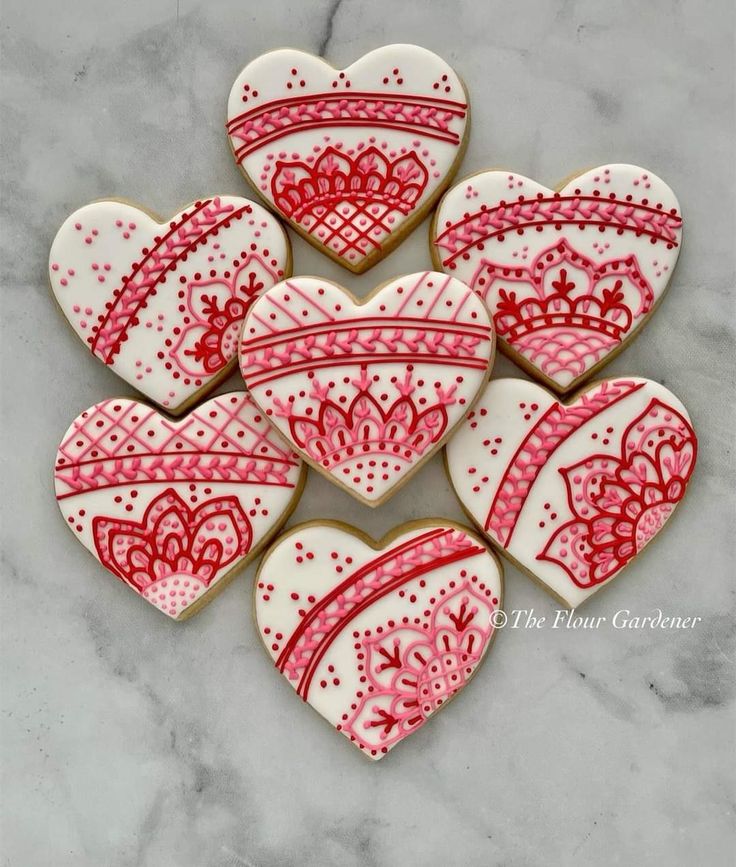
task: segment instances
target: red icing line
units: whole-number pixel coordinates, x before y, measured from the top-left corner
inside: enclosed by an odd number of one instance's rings
[[[228,130],[243,121],[261,113],[266,108],[272,109],[284,106],[305,104],[312,101],[378,99],[384,102],[408,102],[437,106],[457,115],[463,117],[467,108],[467,104],[432,96],[403,95],[395,97],[388,93],[384,95],[377,92],[345,91],[338,92],[329,91],[309,96],[301,96],[287,97],[271,101],[255,107],[227,121]]]
[[[435,241],[435,245],[452,252],[443,261],[443,265],[448,265],[478,243],[511,231],[568,223],[581,226],[590,225],[607,226],[623,231],[631,231],[666,241],[673,246],[679,246],[674,233],[682,226],[682,219],[675,214],[637,203],[590,196],[558,196],[518,201],[479,211],[444,229]],[[656,231],[647,227],[653,223],[658,225]]]
[[[89,490],[100,491],[132,484],[137,486],[172,481],[211,481],[216,482],[221,481],[234,482],[240,484],[255,484],[266,487],[272,487],[295,488],[293,484],[280,481],[268,481],[259,477],[247,478],[247,472],[244,477],[234,480],[225,475],[220,479],[216,479],[211,475],[202,474],[198,475],[166,476],[162,478],[127,478],[103,485],[91,486]],[[75,490],[64,494],[60,494],[55,498],[59,501],[82,494],[85,490]],[[69,479],[63,478],[64,483],[69,483]]]
[[[245,484],[254,483],[291,487],[286,480],[287,467],[296,466],[295,461],[276,459],[271,457],[222,453],[185,453],[178,452],[152,455],[132,455],[120,458],[105,458],[80,464],[56,466],[56,479],[74,490],[56,496],[59,500],[82,493],[87,490],[99,490],[131,484],[140,484],[167,481],[232,481]],[[83,472],[79,468],[83,465],[90,468]]]
[[[234,403],[215,400],[214,404],[223,415],[215,422],[194,412],[182,423],[170,423],[153,410],[135,402],[128,402],[125,410],[117,414],[109,410],[117,403],[114,399],[103,402],[78,418],[59,449],[55,471],[57,480],[78,490],[56,496],[61,499],[85,487],[96,489],[118,485],[175,478],[211,480],[218,477],[249,482],[251,477],[264,483],[270,478],[283,485],[286,481],[286,468],[295,465],[293,452],[282,449],[268,438],[269,428],[258,430],[239,417],[245,397]],[[164,431],[164,441],[153,447],[140,433],[152,420],[159,432]],[[220,445],[224,440],[234,448],[229,452],[222,452]],[[174,442],[190,447],[178,451],[171,449]],[[257,457],[251,456],[259,448],[269,450]],[[241,444],[238,440],[247,433],[249,437]]]
[[[174,225],[168,231],[141,262],[141,268],[144,266],[148,259],[155,255],[160,247],[166,244],[173,235],[183,226],[210,204],[212,200],[208,199],[196,206],[193,211]],[[95,328],[96,334],[94,339],[91,343],[91,349],[94,353],[101,334],[101,333],[112,314],[113,308],[112,305],[99,326]],[[122,295],[123,289],[121,288],[118,294]]]
[[[300,99],[270,102],[228,122],[227,127],[231,137],[241,139],[244,143],[234,152],[238,163],[248,154],[280,138],[303,130],[323,127],[354,126],[395,129],[445,141],[457,145],[460,140],[459,134],[449,130],[449,125],[454,117],[464,118],[466,106],[460,103],[440,104],[431,98],[397,97],[381,94],[360,94],[341,95],[333,93],[323,93]]]
[[[454,368],[459,367],[480,370],[485,370],[488,366],[488,359],[474,359],[470,356],[457,357],[435,356],[420,353],[408,354],[401,354],[388,352],[382,353],[383,357],[374,352],[369,353],[349,355],[335,359],[325,358],[314,359],[289,366],[285,365],[268,372],[264,375],[252,374],[243,369],[243,375],[246,379],[248,387],[252,388],[294,373],[307,371],[314,368],[319,369],[340,366],[365,364],[398,363],[408,363],[436,365]]]
[[[372,560],[365,564],[345,579],[317,602],[313,606],[302,619],[284,647],[276,662],[276,667],[283,672],[285,664],[308,625],[321,609],[325,608],[341,594],[358,580],[389,560],[394,559],[401,554],[425,542],[447,533],[447,528],[438,528],[412,538],[393,548],[388,549]]]
[[[195,214],[204,210],[210,202],[205,202],[201,207],[171,231],[165,238],[151,251],[118,292],[103,320],[96,329],[95,336],[91,343],[91,350],[107,364],[111,363],[127,336],[126,331],[150,296],[168,273],[176,268],[181,260],[211,234],[216,233],[225,224],[251,210],[248,205],[233,211],[231,205],[217,211],[209,221],[214,223],[209,229],[196,235],[192,241],[188,239],[197,232],[196,225],[203,222],[194,220]],[[176,244],[170,244],[171,236],[188,222],[193,222],[196,226],[186,235],[187,241]],[[172,259],[170,252],[166,258],[170,260],[162,265],[158,251],[163,245],[178,248]],[[135,278],[141,272],[145,280],[139,284],[135,284]],[[214,218],[224,212],[226,216],[218,221]],[[152,267],[147,264],[152,258],[156,264]],[[155,273],[155,278],[150,277],[151,270]],[[215,204],[220,200],[212,200]]]
[[[536,558],[554,563],[563,569],[575,585],[585,589],[607,581],[629,562],[660,530],[685,494],[697,457],[697,442],[693,429],[681,414],[654,397],[645,410],[632,420],[623,434],[620,455],[594,454],[559,470],[565,481],[570,520],[557,528]]]
[[[445,557],[435,559],[416,567],[408,572],[395,578],[356,606],[332,628],[324,638],[310,658],[296,692],[306,701],[313,676],[320,662],[332,643],[345,626],[364,610],[397,588],[420,576],[439,568],[468,558],[485,551],[483,547],[475,546],[457,551]]]
[[[434,320],[415,317],[377,317],[341,319],[337,325],[332,322],[318,323],[311,327],[299,326],[292,328],[275,330],[263,336],[244,339],[242,345],[244,349],[252,350],[265,348],[269,346],[277,345],[289,336],[296,335],[300,336],[316,335],[347,330],[354,326],[364,329],[373,327],[376,323],[382,328],[393,324],[397,327],[417,325],[420,329],[443,330],[449,333],[489,339],[489,325],[477,325],[470,324],[458,325],[452,320]]]
[[[469,332],[456,328],[446,328],[440,324],[429,324],[406,330],[398,324],[394,326],[383,326],[373,327],[366,325],[339,327],[319,326],[315,329],[304,328],[298,336],[299,339],[283,338],[270,339],[269,343],[259,345],[257,353],[285,343],[283,352],[265,352],[262,363],[250,357],[248,363],[263,366],[274,356],[290,358],[294,355],[309,358],[320,352],[330,357],[338,353],[350,353],[354,345],[365,348],[366,343],[372,348],[376,343],[395,353],[397,345],[404,345],[413,353],[421,343],[436,354],[443,350],[452,356],[464,348],[472,349],[480,341],[490,339],[488,326],[483,327],[479,332]],[[333,336],[348,331],[348,339],[338,339]],[[251,349],[250,341],[245,341],[242,349]],[[326,337],[319,343],[317,337]]]
[[[240,162],[251,153],[260,149],[286,135],[303,131],[322,128],[332,128],[336,126],[348,126],[390,129],[406,132],[458,145],[460,140],[456,133],[446,134],[435,132],[409,124],[400,124],[376,120],[351,120],[316,121],[296,124],[282,131],[272,133],[249,144],[244,145],[235,152],[236,160]]]
[[[493,533],[499,543],[508,546],[529,491],[542,468],[557,448],[583,424],[643,387],[644,383],[635,384],[626,380],[614,382],[603,381],[596,394],[584,394],[580,401],[568,407],[558,402],[553,403],[529,431],[518,447],[501,478],[484,524],[484,529]],[[504,511],[497,515],[499,504],[503,504]],[[543,431],[549,422],[550,431]],[[503,489],[510,485],[509,492]]]
[[[72,464],[57,464],[56,470],[60,471],[74,467],[79,467],[91,465],[113,459],[118,460],[149,458],[163,456],[183,457],[188,456],[207,457],[244,458],[256,460],[284,463],[289,465],[296,466],[298,462],[284,458],[276,458],[266,455],[258,455],[241,451],[237,453],[213,450],[195,451],[170,451],[130,453],[119,458],[114,458],[110,456],[99,458],[79,461]]]

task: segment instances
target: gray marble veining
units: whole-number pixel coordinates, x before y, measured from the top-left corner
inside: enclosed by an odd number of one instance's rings
[[[265,3],[128,0],[124,2],[5,0],[2,25],[2,113],[3,472],[2,737],[4,777],[2,864],[17,867],[296,867],[425,865],[729,865],[734,848],[734,468],[733,462],[734,252],[734,6],[729,0],[492,2],[316,0]],[[62,320],[47,290],[46,257],[55,230],[69,211],[93,198],[122,195],[164,214],[206,192],[248,192],[228,150],[223,128],[225,99],[236,73],[252,56],[285,43],[324,54],[338,66],[390,40],[416,42],[443,54],[464,77],[473,99],[473,132],[461,174],[498,165],[553,183],[578,168],[613,160],[650,166],[676,189],[686,215],[686,242],[669,295],[648,329],[608,370],[646,375],[671,387],[690,409],[701,439],[699,466],[688,497],[661,540],[585,611],[610,616],[619,609],[701,616],[692,631],[506,629],[464,697],[380,763],[371,766],[294,697],[262,652],[249,617],[252,566],[194,620],[177,627],[106,575],[64,528],[52,494],[51,466],[59,437],[75,414],[98,399],[132,391],[91,357]],[[318,516],[343,518],[376,535],[427,511],[462,520],[437,457],[383,509],[365,509],[313,473],[292,522]],[[359,294],[397,273],[416,270],[428,262],[426,224],[389,257],[362,277],[351,277],[292,234],[296,270],[344,281]],[[507,564],[507,608],[553,615],[554,602]],[[518,373],[502,358],[494,375]]]

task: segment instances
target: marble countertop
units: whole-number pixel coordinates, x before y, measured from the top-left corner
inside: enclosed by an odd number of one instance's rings
[[[728,865],[734,848],[733,779],[735,694],[733,389],[734,325],[734,6],[729,0],[515,2],[348,0],[245,2],[5,0],[2,27],[2,111],[3,474],[2,735],[4,778],[2,864],[17,867],[297,867],[425,865]],[[417,42],[442,54],[463,75],[473,98],[473,131],[461,173],[499,165],[552,184],[579,168],[616,160],[651,167],[676,189],[686,215],[686,242],[668,297],[642,337],[607,368],[651,377],[674,390],[690,410],[701,439],[700,461],[688,496],[665,535],[585,612],[610,616],[619,609],[699,616],[703,621],[690,631],[506,629],[465,697],[378,764],[370,764],[299,702],[262,653],[249,613],[253,565],[196,618],[176,626],[105,574],[65,529],[53,497],[51,468],[58,439],[78,411],[105,397],[133,392],[90,356],[62,320],[47,290],[46,258],[55,230],[74,207],[103,196],[124,196],[165,214],[207,192],[250,193],[228,151],[223,128],[225,99],[236,74],[249,59],[272,47],[293,44],[342,66],[372,47],[391,41]],[[432,513],[463,520],[437,456],[385,507],[372,512],[312,473],[293,521],[337,516],[378,537],[399,522]],[[423,224],[398,250],[364,276],[352,277],[292,235],[296,270],[344,281],[358,296],[392,275],[427,265],[427,227]],[[510,565],[506,565],[506,607],[552,615],[556,603]],[[521,375],[503,358],[493,375]]]

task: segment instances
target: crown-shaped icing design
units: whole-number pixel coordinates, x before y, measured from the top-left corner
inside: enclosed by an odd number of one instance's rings
[[[483,259],[471,283],[494,313],[494,323],[499,336],[549,376],[568,381],[578,376],[624,339],[634,324],[652,309],[655,297],[633,254],[596,263],[576,250],[564,238],[540,252],[529,266],[501,264]]]
[[[363,207],[380,204],[408,215],[422,194],[428,179],[428,171],[414,152],[400,155],[392,160],[373,145],[351,157],[329,146],[312,166],[300,161],[286,162],[279,161],[272,181],[272,190],[276,205],[289,217],[303,223],[311,214],[317,221],[341,203],[348,202]],[[384,209],[379,212],[381,217],[386,213]],[[375,226],[378,221],[370,220]],[[369,220],[371,212],[365,215]]]
[[[499,333],[512,343],[537,330],[553,326],[567,326],[599,333],[620,340],[634,320],[648,312],[654,301],[653,292],[640,270],[635,256],[595,263],[575,250],[565,239],[538,254],[530,266],[513,267],[485,261],[474,278],[474,285],[486,299],[492,292],[496,298],[494,322]]]
[[[361,366],[360,378],[351,381],[358,391],[346,409],[330,399],[330,386],[322,386],[317,379],[313,380],[311,397],[320,401],[319,415],[315,418],[294,414],[289,404],[276,400],[277,413],[288,420],[293,440],[315,461],[326,468],[332,468],[342,464],[375,456],[390,456],[391,460],[410,461],[422,455],[431,445],[441,439],[448,424],[447,407],[455,402],[453,397],[454,387],[436,389],[437,402],[428,407],[419,409],[412,398],[415,388],[410,371],[401,382],[397,381],[394,386],[399,396],[387,407],[383,407],[370,390],[372,383],[365,366]]]

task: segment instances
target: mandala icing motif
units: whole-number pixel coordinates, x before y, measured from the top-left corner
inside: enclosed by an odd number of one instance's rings
[[[116,201],[100,201],[83,207],[69,216],[55,237],[50,254],[50,279],[58,304],[91,352],[147,397],[174,414],[226,374],[237,354],[237,343],[244,316],[255,297],[290,273],[289,243],[275,218],[259,205],[242,198],[223,196],[197,201],[165,223],[156,222],[144,210]]]
[[[413,45],[389,45],[370,52],[345,70],[339,72],[318,57],[288,48],[270,52],[249,63],[234,84],[229,98],[227,130],[236,160],[261,196],[278,209],[305,238],[354,272],[362,272],[384,256],[429,208],[448,183],[462,155],[468,115],[467,95],[456,73],[438,55]]]
[[[682,233],[682,221],[676,196],[662,180],[646,170],[627,165],[609,165],[590,170],[555,192],[525,177],[495,170],[474,175],[452,188],[442,200],[435,220],[433,253],[443,269],[470,284],[490,307],[502,349],[557,391],[566,392],[587,377],[630,338],[653,310],[665,290],[678,257]]]
[[[387,545],[374,549],[348,528],[319,523],[300,525],[281,538],[266,555],[259,572],[256,590],[256,620],[266,649],[296,692],[367,755],[377,760],[421,725],[467,684],[489,647],[493,634],[492,615],[501,605],[502,577],[499,565],[478,538],[463,527],[431,521],[398,530]]]
[[[81,414],[71,425],[58,450],[55,468],[56,495],[60,508],[72,531],[107,569],[171,618],[182,619],[204,603],[205,596],[237,566],[248,560],[281,525],[300,490],[301,464],[243,392],[222,395],[205,403],[180,421],[171,421],[145,405],[129,399],[105,400]]]
[[[441,273],[427,272],[397,278],[359,305],[339,286],[317,278],[303,277],[286,280],[262,295],[252,307],[245,324],[240,352],[241,370],[250,393],[271,420],[307,460],[368,505],[377,505],[426,458],[438,449],[469,408],[486,379],[494,348],[492,328],[486,308],[469,287]]]
[[[540,386],[522,380],[506,379],[492,381],[447,448],[447,465],[453,486],[465,507],[490,540],[571,607],[581,603],[635,558],[663,527],[683,497],[695,465],[698,444],[687,413],[678,399],[662,386],[643,378],[601,380],[568,405],[559,402]]]

